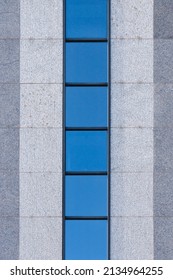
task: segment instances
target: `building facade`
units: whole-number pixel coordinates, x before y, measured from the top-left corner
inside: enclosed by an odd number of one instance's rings
[[[102,176],[108,176],[108,211],[103,220],[107,222],[107,259],[173,259],[173,135],[172,131],[173,103],[173,60],[172,56],[173,42],[173,2],[169,0],[106,0],[109,5],[107,21],[108,31],[107,36],[98,38],[108,45],[107,60],[108,74],[107,81],[103,81],[108,88],[109,108],[107,117],[109,122],[105,129],[109,140],[108,149],[109,167]],[[64,96],[66,91],[65,69],[66,63],[66,25],[65,0],[0,0],[0,157],[0,259],[63,259],[66,243],[65,230],[67,230],[64,219],[65,215],[65,171],[64,162],[66,158],[65,141],[66,126],[65,121],[66,100]]]

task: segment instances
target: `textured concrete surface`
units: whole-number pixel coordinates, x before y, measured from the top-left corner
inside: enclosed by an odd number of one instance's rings
[[[173,84],[155,84],[154,106],[154,126],[157,127],[172,127],[173,125],[173,105],[172,107],[173,101]]]
[[[148,129],[144,128],[138,129],[140,128],[112,128],[111,131],[111,172],[152,172],[153,168],[153,130],[149,128]]]
[[[0,38],[19,38],[20,30],[20,21],[19,8],[20,0],[1,0],[0,3],[0,14],[1,12],[0,21]]]
[[[15,260],[19,259],[19,218],[11,217],[0,217],[0,223],[1,227],[0,234],[0,249],[1,247],[0,254],[0,260]]]
[[[4,40],[0,40],[0,83],[19,83],[19,74],[20,76],[19,69],[19,51],[20,45],[19,40],[5,39]]]
[[[154,38],[161,39],[173,39],[173,16],[172,18],[173,10],[173,1],[171,0],[158,0],[154,1]]]
[[[154,213],[157,218],[157,216],[160,217],[162,216],[167,217],[173,217],[173,190],[172,188],[173,184],[173,180],[172,171],[170,172],[165,172],[159,173],[155,172],[154,175]]]
[[[154,95],[154,139],[154,195],[153,193],[154,201],[154,259],[172,260],[173,258],[173,200],[173,190],[172,186],[173,182],[173,134],[172,130],[173,124],[172,120],[173,114],[172,103],[173,105],[173,59],[172,55],[173,47],[173,20],[172,16],[173,8],[173,2],[170,0],[155,0],[154,4],[154,69],[155,94]]]
[[[62,242],[61,238],[62,232],[61,234],[62,228],[62,218],[54,217],[44,217],[30,218],[24,217],[26,218],[20,218],[20,259],[29,260],[29,259],[34,260],[53,260],[62,259]]]
[[[111,259],[122,260],[132,260],[153,259],[153,218],[148,217],[119,217],[115,218],[111,218]]]
[[[63,1],[55,0],[20,0],[20,21],[21,33],[20,56],[20,80],[21,84],[20,91],[20,255],[19,259],[62,259],[62,150],[62,93],[63,73],[62,69],[63,59],[63,28],[62,30]]]
[[[20,103],[20,95],[19,97],[20,89],[20,85],[18,84],[0,84],[0,127],[17,127],[19,126],[20,118],[20,109],[19,111]]]
[[[63,59],[62,55],[63,41],[59,39],[60,40],[55,40],[22,40],[20,46],[20,79],[21,83],[62,83],[62,63]]]
[[[19,216],[19,174],[17,171],[11,172],[5,171],[7,172],[0,171],[0,218],[3,217],[7,217],[12,216],[10,217],[15,217]]]
[[[111,127],[153,127],[153,85],[151,84],[111,84],[111,100],[112,104],[111,117]]]
[[[157,83],[173,83],[173,58],[172,54],[173,50],[173,40],[169,40],[163,39],[165,40],[160,39],[156,39],[154,45],[154,82]]]
[[[19,168],[19,129],[15,128],[0,128],[0,140],[1,138],[0,145],[0,154],[1,152],[0,161],[0,170],[4,171],[7,170],[7,171],[14,170],[18,170]]]
[[[62,173],[55,173],[47,172],[49,173],[43,172],[45,173],[20,173],[20,182],[21,186],[20,193],[20,216],[33,216],[42,217],[57,216],[62,217]]]
[[[62,129],[53,129],[55,128],[47,129],[43,129],[45,128],[39,129],[25,128],[21,128],[20,131],[20,172],[58,172],[62,172]]]
[[[112,38],[153,38],[153,0],[130,0],[132,1],[126,0],[113,0],[115,1],[111,1],[111,34]]]
[[[35,1],[27,0],[21,0],[20,8],[21,14],[21,38],[62,38],[63,34],[63,17],[62,19],[63,13],[63,1],[55,0],[33,0]]]
[[[154,170],[157,172],[172,172],[173,170],[173,144],[172,146],[173,140],[173,132],[172,128],[155,128],[154,131]]]
[[[112,173],[111,176],[111,216],[122,216],[120,217],[127,216],[131,216],[135,217],[140,216],[153,216],[153,173]]]
[[[1,0],[0,3],[0,9],[1,11],[6,13],[11,12],[9,13],[19,12],[20,6],[20,0]]]
[[[172,260],[173,258],[173,217],[155,217],[154,220],[154,259],[163,260]]]
[[[153,83],[153,40],[120,40],[112,39],[111,42],[111,79],[112,83],[120,82],[129,83]]]
[[[58,84],[21,84],[20,107],[20,126],[23,127],[62,127],[62,85]]]

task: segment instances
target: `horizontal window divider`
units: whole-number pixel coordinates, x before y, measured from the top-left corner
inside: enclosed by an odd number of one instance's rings
[[[66,129],[65,127],[66,131],[106,131],[109,129],[106,127],[66,127]]]
[[[67,171],[66,170],[65,175],[69,175],[73,176],[78,175],[87,175],[85,176],[89,175],[87,176],[94,175],[104,175],[102,176],[108,175],[108,172],[106,171],[92,171],[94,172],[90,171]]]
[[[65,220],[108,220],[108,217],[106,216],[65,216]]]
[[[73,43],[78,42],[78,43],[82,42],[80,43],[84,42],[89,43],[95,42],[96,44],[97,42],[99,43],[104,42],[108,42],[108,39],[106,38],[66,38],[66,39],[65,41],[69,43]]]
[[[70,83],[66,82],[65,85],[67,87],[108,87],[108,83]]]

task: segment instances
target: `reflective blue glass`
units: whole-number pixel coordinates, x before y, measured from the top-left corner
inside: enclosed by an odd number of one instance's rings
[[[65,235],[65,259],[72,260],[104,260],[108,259],[107,252],[108,252],[107,247],[107,221],[103,220],[67,220],[65,223],[66,228]]]
[[[66,171],[107,171],[107,131],[67,131],[66,134]]]
[[[107,198],[107,176],[95,176],[97,175],[89,176],[83,176],[77,175],[79,176],[66,176],[65,186],[65,215],[68,216],[107,216],[107,207],[108,203]]]
[[[107,127],[107,87],[66,87],[66,126],[69,127]]]
[[[66,0],[66,37],[69,38],[106,38],[107,34],[107,0]]]
[[[90,43],[76,43],[66,43],[66,82],[77,83],[102,83],[107,82],[107,43],[102,42]]]

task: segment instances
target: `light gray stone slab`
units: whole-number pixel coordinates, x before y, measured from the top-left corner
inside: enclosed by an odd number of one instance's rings
[[[173,1],[171,0],[157,0],[155,1],[154,2],[154,38],[163,39],[172,39],[173,37],[173,16],[172,18],[173,12]]]
[[[19,258],[19,218],[9,217],[0,217],[0,223],[1,227],[0,234],[0,249],[1,247],[0,254],[0,260],[18,260]]]
[[[0,83],[18,83],[19,81],[20,74],[19,65],[19,55],[20,45],[19,40],[9,39],[5,39],[7,40],[0,40]]]
[[[155,217],[154,220],[154,259],[159,260],[173,260],[173,217]]]
[[[10,170],[17,170],[18,172],[19,166],[19,129],[15,128],[11,128],[5,129],[6,128],[1,128],[0,131],[0,140],[1,138],[0,145],[0,169],[1,171]]]
[[[165,216],[169,217],[172,216],[173,218],[173,187],[172,189],[173,183],[173,179],[172,172],[168,173],[167,172],[159,173],[155,172],[154,175],[154,215],[157,216]]]
[[[46,128],[41,129],[39,128],[21,128],[20,131],[20,172],[62,172],[62,129]]]
[[[173,83],[173,55],[172,57],[173,49],[173,40],[169,40],[165,39],[163,40],[157,39],[159,40],[155,40],[154,47],[154,82],[157,83]]]
[[[60,84],[21,84],[20,107],[20,123],[21,127],[62,127],[62,85]]]
[[[153,259],[153,218],[151,217],[123,217],[111,218],[111,259],[118,260],[136,260]]]
[[[149,128],[148,129],[144,128],[128,128],[124,129],[124,128],[120,129],[112,128],[111,131],[111,171],[114,172],[153,172],[153,129]]]
[[[53,173],[20,173],[20,216],[62,216],[62,173]]]
[[[111,216],[153,216],[153,173],[111,173]]]
[[[111,87],[111,127],[153,127],[153,84],[112,84]]]
[[[155,128],[154,131],[154,170],[157,172],[172,172],[173,170],[173,132],[172,128]]]
[[[20,114],[19,110],[20,106],[20,88],[19,84],[1,84],[0,87],[0,127],[15,127],[19,126],[20,120]]]
[[[20,220],[20,259],[27,260],[53,260],[62,259],[62,218],[53,217],[49,217],[25,218],[21,217]]]
[[[135,39],[131,40],[120,40],[112,39],[111,44],[111,82],[114,83],[153,83],[153,40],[139,40]]]
[[[115,1],[111,1],[111,37],[114,38],[153,38],[153,0],[130,0],[132,1],[126,0],[113,0]]]
[[[21,20],[21,38],[62,38],[63,34],[63,0],[33,0],[35,1],[27,0],[21,0],[20,16]]]
[[[63,41],[59,39],[55,40],[21,40],[20,51],[21,54],[20,59],[20,79],[21,83],[62,83],[63,80],[62,75],[62,71],[63,55],[62,57],[63,49]]]
[[[5,216],[15,216],[13,217],[19,216],[19,175],[17,171],[15,172],[4,172],[0,171],[0,213],[0,217]]]

